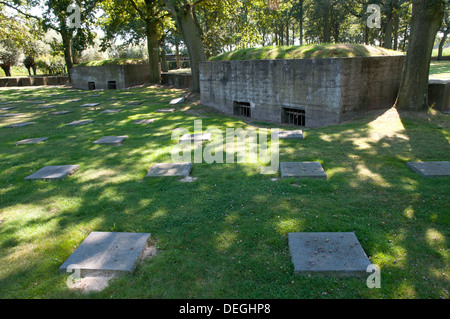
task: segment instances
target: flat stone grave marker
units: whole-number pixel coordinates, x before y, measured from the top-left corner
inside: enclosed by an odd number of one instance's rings
[[[6,107],[0,108],[0,110],[5,111],[17,108],[18,107],[13,106],[11,107]]]
[[[59,99],[66,99],[70,97],[70,96],[63,95],[59,95],[54,98]]]
[[[70,123],[69,123],[65,125],[72,126],[80,126],[89,124],[95,121],[93,120],[77,120],[75,121],[74,121]]]
[[[97,144],[106,144],[119,145],[121,144],[123,140],[124,140],[129,137],[127,136],[105,136],[101,138],[94,142],[92,143]]]
[[[76,99],[74,99],[66,101],[69,103],[74,102],[78,102],[83,100],[80,98]]]
[[[144,251],[148,246],[148,241],[151,235],[150,233],[137,233],[103,232],[91,232],[89,235],[66,261],[59,267],[60,271],[66,272],[69,267],[75,265],[80,271],[81,276],[94,272],[116,273],[118,274],[126,272],[130,273],[134,271]]]
[[[100,105],[100,103],[88,103],[81,105],[81,107],[92,107]]]
[[[199,141],[207,141],[211,140],[211,133],[198,133],[194,134],[187,134],[183,135],[179,141],[180,143],[184,142]]]
[[[167,109],[159,109],[154,112],[167,113],[172,113],[176,110],[174,108],[171,108]]]
[[[111,98],[104,99],[107,101],[112,101],[119,100],[119,98],[115,97]]]
[[[25,98],[24,101],[30,101],[37,100],[37,98],[35,97],[28,97],[30,98]]]
[[[319,162],[281,162],[280,165],[281,177],[284,178],[294,177],[299,178],[322,178],[326,179],[326,174]]]
[[[29,104],[44,104],[47,102],[43,101],[31,101],[33,102],[29,102]]]
[[[39,109],[45,109],[54,108],[58,106],[56,105],[44,105],[46,106],[41,106],[37,108]]]
[[[289,246],[294,266],[294,271],[298,273],[319,273],[341,275],[363,275],[368,276],[367,269],[371,264],[367,256],[354,233],[344,232],[333,232],[329,233],[323,232],[312,232],[308,233],[288,233]]]
[[[303,139],[303,134],[302,130],[296,130],[292,131],[280,131],[279,134],[279,138],[282,139]]]
[[[439,177],[450,176],[450,161],[430,161],[428,162],[407,162],[407,166],[415,172],[419,174],[424,177]]]
[[[184,177],[189,176],[192,168],[192,163],[157,163],[150,169],[146,177],[166,177],[179,176]]]
[[[169,104],[173,105],[174,104],[180,104],[185,102],[185,98],[183,97],[179,98],[178,98],[171,100]]]
[[[137,120],[132,123],[136,124],[148,124],[152,123],[156,121],[156,119],[140,119],[142,120]]]
[[[0,117],[13,117],[22,115],[25,113],[11,113],[9,114],[4,114],[0,115]]]
[[[49,115],[63,115],[68,114],[74,112],[72,111],[59,111],[55,112],[49,113]]]
[[[144,102],[140,101],[136,101],[132,102],[126,103],[126,105],[140,105]]]
[[[0,102],[0,105],[7,105],[13,103],[9,101],[6,102]]]
[[[79,168],[79,165],[61,165],[57,166],[47,166],[39,170],[25,178],[25,180],[50,180],[61,179],[76,172]]]
[[[88,95],[88,97],[99,97],[102,95],[100,94],[91,94],[93,95]]]
[[[45,137],[41,138],[30,138],[19,141],[14,144],[18,145],[33,144],[37,144],[44,141],[48,139],[48,137]]]
[[[35,122],[24,122],[20,123],[16,123],[5,126],[3,127],[7,128],[11,128],[22,127],[30,125],[35,124]]]
[[[122,111],[121,109],[117,109],[113,110],[112,109],[108,109],[108,110],[103,111],[100,113],[109,114],[118,113]]]

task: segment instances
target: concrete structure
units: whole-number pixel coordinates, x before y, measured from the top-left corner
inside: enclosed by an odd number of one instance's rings
[[[148,63],[144,64],[113,65],[95,66],[77,66],[71,69],[72,86],[75,88],[88,90],[103,89],[123,89],[146,83],[149,79],[150,73],[150,67]]]
[[[431,107],[432,105],[434,109],[442,111],[446,111],[450,110],[450,79],[430,79],[428,89],[428,102]]]
[[[294,266],[294,271],[298,273],[316,273],[338,275],[361,275],[368,276],[367,269],[371,264],[354,233],[328,233],[313,232],[309,233],[288,233],[289,246]]]
[[[303,139],[303,131],[301,130],[295,130],[293,131],[280,131],[279,134],[279,139]]]
[[[148,247],[148,241],[150,238],[151,233],[128,233],[106,232],[91,232],[89,235],[66,261],[59,267],[60,271],[66,272],[71,268],[75,267],[80,270],[80,277],[97,272],[116,273],[132,272],[141,258],[144,250]]]
[[[35,144],[41,143],[42,142],[48,140],[48,137],[45,137],[41,138],[30,138],[19,141],[14,144],[18,145]]]
[[[3,127],[7,128],[10,128],[23,127],[35,124],[35,122],[23,122],[21,123],[16,123],[5,126]]]
[[[81,126],[89,124],[94,122],[94,120],[78,120],[67,124],[65,125],[72,126]]]
[[[175,87],[176,88],[190,88],[191,82],[191,73],[171,72],[163,72],[165,73],[161,73],[161,84]]]
[[[450,161],[435,161],[433,162],[407,162],[407,165],[410,169],[424,177],[439,177],[450,176]]]
[[[69,80],[68,76],[35,76],[31,77],[6,77],[0,78],[0,87],[6,87],[27,86],[31,86],[54,85],[63,85],[68,84]]]
[[[399,88],[405,56],[371,57],[320,59],[278,60],[214,61],[200,63],[200,87],[202,104],[213,107],[225,113],[261,120],[266,120],[308,127],[317,127],[339,123],[365,111],[391,107],[395,101]]]

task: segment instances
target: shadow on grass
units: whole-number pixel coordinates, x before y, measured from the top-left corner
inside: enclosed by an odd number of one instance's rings
[[[0,175],[9,186],[1,189],[0,219],[6,219],[0,225],[2,234],[0,260],[3,266],[16,261],[15,269],[7,269],[0,273],[0,285],[7,288],[1,293],[3,298],[58,297],[79,297],[65,286],[66,275],[58,275],[58,268],[91,231],[150,232],[161,252],[158,256],[140,266],[134,275],[127,275],[112,282],[109,288],[94,297],[131,298],[322,298],[326,297],[347,298],[436,298],[446,295],[447,247],[449,205],[445,195],[450,192],[448,178],[425,179],[410,171],[405,164],[409,160],[446,160],[450,152],[448,141],[433,122],[400,114],[395,122],[398,128],[383,125],[383,119],[391,110],[373,119],[338,126],[309,130],[304,141],[281,141],[280,161],[320,161],[328,174],[328,181],[287,179],[272,181],[273,176],[260,175],[258,165],[222,164],[195,164],[192,173],[198,180],[192,183],[180,183],[177,178],[143,178],[151,164],[170,159],[169,151],[173,144],[170,140],[171,130],[181,125],[191,130],[194,117],[178,112],[159,116],[159,120],[146,127],[127,125],[127,119],[161,106],[137,106],[134,113],[118,114],[113,122],[98,120],[102,126],[92,125],[71,130],[60,127],[60,140],[40,145],[19,147],[11,151],[11,143],[26,133],[11,133],[1,145],[2,164]],[[365,280],[329,277],[294,275],[287,244],[288,232],[325,232],[354,232],[372,262],[381,266],[382,290],[367,289]],[[81,170],[65,180],[52,182],[31,182],[22,180],[30,172],[49,163],[80,164]],[[114,134],[131,136],[119,147],[102,147],[90,144],[99,136]],[[246,124],[225,118],[203,120],[205,124],[223,127]],[[68,138],[75,143],[69,146],[63,141]],[[41,126],[43,133],[53,132]]]

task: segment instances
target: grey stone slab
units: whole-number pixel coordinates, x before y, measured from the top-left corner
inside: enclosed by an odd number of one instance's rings
[[[30,125],[35,124],[35,122],[24,122],[20,123],[16,123],[5,126],[3,127],[7,128],[11,128],[22,127]]]
[[[179,142],[183,142],[200,141],[207,141],[211,140],[211,136],[212,137],[211,133],[197,133],[195,134],[186,134],[182,136]]]
[[[119,145],[121,144],[123,140],[124,140],[129,137],[127,136],[105,136],[101,138],[94,142],[92,143],[97,144],[106,144]]]
[[[31,101],[33,102],[29,102],[29,104],[44,104],[47,102],[43,101]]]
[[[165,113],[172,113],[176,110],[173,108],[170,108],[166,109],[159,109],[154,112]]]
[[[129,273],[133,272],[141,258],[144,251],[148,246],[148,242],[151,235],[150,233],[131,233],[109,232],[91,232],[88,236],[65,262],[60,267],[60,271],[67,272],[67,268],[76,266],[80,271],[80,275],[83,276],[91,272],[118,273],[128,272]]]
[[[48,139],[48,137],[45,137],[41,138],[30,138],[19,141],[14,144],[18,145],[35,144],[37,144],[44,141]]]
[[[407,166],[415,172],[419,174],[424,177],[439,177],[450,176],[450,161],[431,161],[429,162],[407,162]]]
[[[80,98],[76,99],[68,100],[67,103],[76,102],[83,101],[81,100],[83,99]]]
[[[127,105],[140,105],[144,102],[140,101],[133,101],[135,102],[129,102],[125,104]]]
[[[60,95],[61,96],[57,96],[54,98],[59,99],[65,99],[70,98],[70,96]]]
[[[100,113],[108,114],[111,114],[118,113],[122,111],[121,109],[107,109],[109,110],[105,110]]]
[[[18,107],[13,106],[11,107],[6,107],[0,108],[1,111],[5,111],[17,108]]]
[[[47,166],[39,170],[25,178],[27,180],[50,180],[61,179],[76,172],[79,168],[79,165],[62,165],[58,166]]]
[[[0,105],[7,105],[13,103],[9,101],[6,102],[0,102]]]
[[[100,103],[88,103],[81,105],[81,107],[94,107],[100,105]]]
[[[152,123],[156,121],[156,119],[140,119],[142,120],[137,120],[132,123],[136,124],[148,124]]]
[[[337,232],[328,233],[324,232],[313,232],[309,233],[288,233],[289,246],[294,266],[294,271],[298,273],[315,273],[341,275],[363,275],[368,276],[367,267],[371,264],[367,256],[354,233],[344,232],[341,233]]]
[[[22,115],[25,113],[12,113],[8,114],[1,114],[0,117],[13,117]]]
[[[88,95],[88,97],[99,97],[103,95],[100,94],[91,94],[93,95]]]
[[[72,111],[56,111],[58,112],[52,112],[48,114],[50,115],[64,115],[74,112]]]
[[[176,104],[180,104],[185,102],[185,98],[183,97],[179,98],[178,98],[171,100],[169,104],[173,105]]]
[[[114,98],[110,98],[104,99],[107,101],[115,101],[120,99],[116,97],[112,97]]]
[[[89,124],[95,121],[93,120],[77,120],[75,121],[74,121],[70,123],[69,123],[65,125],[72,126],[80,126]]]
[[[280,165],[281,177],[284,178],[294,177],[299,178],[322,178],[326,179],[326,174],[319,162],[281,162]]]
[[[165,177],[180,176],[184,177],[189,176],[192,168],[192,163],[158,163],[153,166],[149,171],[146,177]]]
[[[37,108],[39,109],[46,109],[55,108],[58,106],[56,105],[44,105],[46,106],[41,106]]]
[[[293,131],[280,131],[279,134],[279,138],[282,139],[303,139],[303,131],[301,130],[297,130]]]

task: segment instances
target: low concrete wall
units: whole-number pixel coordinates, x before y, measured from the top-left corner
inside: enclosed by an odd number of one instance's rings
[[[75,88],[88,90],[93,88],[89,86],[89,83],[95,83],[95,89],[104,89],[113,88],[107,84],[112,84],[114,81],[116,89],[122,89],[146,83],[149,79],[150,73],[150,68],[149,64],[131,65],[116,65],[94,66],[78,66],[71,69],[72,85]]]
[[[63,85],[68,84],[69,80],[68,76],[37,76],[33,77],[14,77],[0,78],[0,87],[5,87],[26,86],[30,86],[53,85]]]
[[[233,114],[237,101],[250,105],[251,113],[251,118],[279,122],[284,122],[286,109],[305,111],[305,127],[318,127],[337,123],[346,120],[363,111],[391,107],[395,100],[399,88],[405,56],[385,56],[381,57],[326,59],[284,60],[215,61],[204,62],[200,64],[200,81],[201,103],[216,108],[224,113]]]
[[[172,86],[176,88],[190,88],[191,84],[191,74],[189,73],[182,73],[168,72],[164,72],[166,73],[161,73],[161,84]]]
[[[428,94],[428,101],[430,106],[437,110],[444,111],[450,110],[450,79],[429,79]]]

